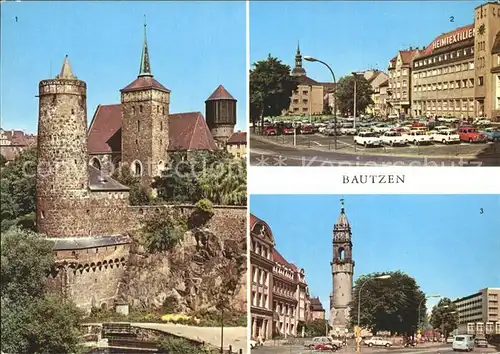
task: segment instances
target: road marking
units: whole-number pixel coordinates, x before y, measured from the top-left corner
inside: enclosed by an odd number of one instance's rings
[[[323,145],[316,141],[310,141],[313,143],[319,146],[323,146]]]

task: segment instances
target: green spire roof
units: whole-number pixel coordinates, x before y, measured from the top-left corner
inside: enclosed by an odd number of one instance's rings
[[[139,77],[142,77],[147,76],[151,77],[153,76],[151,70],[147,45],[146,28],[147,25],[145,21],[144,26],[144,36],[142,52],[141,59],[139,75]]]

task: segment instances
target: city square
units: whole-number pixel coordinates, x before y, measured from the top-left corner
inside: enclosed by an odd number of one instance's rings
[[[251,218],[251,249],[250,256],[252,283],[251,308],[251,332],[255,353],[305,353],[333,350],[321,347],[321,341],[326,341],[336,351],[349,353],[360,352],[442,353],[456,350],[459,340],[468,336],[474,341],[473,350],[489,353],[498,352],[496,339],[500,333],[498,306],[500,294],[498,274],[488,274],[488,269],[496,257],[495,229],[500,226],[493,214],[498,213],[497,197],[455,196],[350,196],[346,199],[340,197],[340,209],[336,221],[331,220],[336,196],[280,195],[252,195],[250,200]],[[470,217],[475,226],[481,220],[481,228],[476,230],[476,242],[480,243],[484,259],[465,272],[479,275],[470,284],[449,277],[462,273],[454,271],[468,253],[465,236],[471,230],[458,228],[453,217],[467,197],[473,209],[482,204]],[[418,229],[407,224],[416,219],[429,220],[441,207],[449,209],[440,218]],[[451,238],[452,234],[457,240],[453,255],[445,255],[443,248]],[[406,226],[405,240],[399,240],[399,229]],[[383,211],[391,207],[393,211],[389,217]],[[404,212],[410,208],[417,208],[420,212]],[[487,207],[490,217],[482,218]],[[428,252],[424,260],[420,257],[421,252]],[[478,342],[484,338],[484,346]]]
[[[407,29],[385,40],[400,47],[391,52],[388,46],[372,47],[370,36],[384,31],[383,20],[389,9],[385,4],[358,5],[348,8],[342,4],[334,4],[309,6],[308,11],[321,18],[331,10],[335,15],[369,9],[382,14],[378,19],[367,19],[374,27],[373,34],[356,29],[357,37],[352,38],[362,46],[349,46],[349,52],[339,55],[330,48],[318,47],[324,25],[320,20],[312,26],[304,27],[290,19],[284,24],[286,31],[279,31],[271,37],[264,37],[264,32],[256,25],[251,43],[252,70],[250,74],[251,164],[255,166],[357,166],[383,166],[388,165],[413,166],[500,166],[500,23],[497,19],[500,3],[493,1],[477,1],[461,4],[460,9],[444,3],[426,4],[426,11],[435,12],[453,10],[455,15],[450,17],[443,28],[433,22],[431,27],[442,32],[436,36],[428,33],[430,28],[420,35],[417,28],[421,25],[412,19]],[[265,23],[267,14],[277,10],[280,5],[256,4],[251,6],[252,18]],[[396,12],[404,12],[413,7],[411,3],[391,5]],[[272,40],[281,42],[271,50],[265,45]],[[362,49],[365,39],[371,50],[369,56]],[[332,40],[347,44],[348,39],[337,37]],[[293,34],[299,42],[291,47]],[[300,3],[292,14],[300,13]],[[408,32],[410,27],[416,30],[411,36]]]

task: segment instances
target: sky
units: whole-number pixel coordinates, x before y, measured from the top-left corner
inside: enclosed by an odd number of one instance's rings
[[[332,67],[337,79],[350,73],[370,69],[386,70],[390,59],[397,55],[398,50],[429,45],[437,36],[473,22],[474,8],[486,1],[344,1],[266,2],[256,1],[250,3],[250,63],[265,59],[270,54],[280,59],[293,68],[296,49],[299,40],[302,55],[308,55],[324,61]],[[302,61],[308,76],[320,82],[331,82],[331,74],[323,65]]]
[[[470,295],[485,287],[500,287],[500,195],[350,195],[345,197],[345,212],[352,229],[353,257],[355,262],[354,280],[363,274],[400,270],[415,278],[422,291],[427,294],[436,294],[453,299]],[[319,296],[325,310],[329,311],[329,295],[332,290],[331,268],[333,227],[340,213],[340,200],[344,196],[330,195],[250,195],[250,212],[267,223],[271,228],[278,251],[291,263],[304,269],[311,296]],[[440,299],[429,299],[427,305],[429,311]]]
[[[68,54],[75,76],[87,82],[87,116],[90,121],[98,104],[120,103],[120,91],[138,76],[143,38],[144,14],[147,20],[147,39],[152,72],[156,80],[171,90],[170,112],[205,111],[205,101],[221,83],[238,101],[237,110],[238,120],[236,129],[246,129],[246,4],[242,2],[148,2],[144,1],[104,2],[2,2],[1,21],[1,124],[3,128],[12,129],[17,128],[32,132],[37,131],[38,101],[38,81],[55,77],[60,71],[64,57]]]

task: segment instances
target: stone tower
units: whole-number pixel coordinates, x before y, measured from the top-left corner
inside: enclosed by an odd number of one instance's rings
[[[498,63],[494,61],[495,57],[492,53],[496,37],[500,34],[500,3],[496,2],[488,2],[475,8],[474,31],[474,68],[475,75],[474,82],[475,110],[476,116],[485,116],[489,118],[495,118],[493,113],[497,108],[496,92],[498,71],[494,75],[491,68],[498,67]]]
[[[306,71],[305,70],[302,66],[302,55],[301,55],[299,43],[298,42],[295,58],[295,66],[292,71],[292,76],[304,76],[306,75]]]
[[[332,270],[333,291],[330,296],[330,324],[335,331],[339,329],[341,335],[349,323],[349,305],[352,299],[353,282],[354,262],[352,256],[352,235],[351,228],[346,216],[343,199],[341,201],[341,211],[333,230],[333,261],[331,262]]]
[[[142,184],[148,187],[153,177],[157,176],[164,167],[169,145],[169,113],[170,91],[154,79],[151,69],[146,36],[146,24],[144,24],[144,36],[139,74],[137,79],[121,90],[122,124],[122,163],[128,166],[134,174],[141,177]]]
[[[69,237],[88,236],[89,230],[89,210],[87,206],[89,197],[88,180],[87,128],[86,99],[86,83],[78,79],[73,75],[69,61],[66,55],[60,74],[54,79],[43,80],[39,84],[39,111],[37,148],[38,154],[36,194],[36,217],[39,232],[45,234],[49,237]]]
[[[234,128],[236,124],[236,106],[237,100],[220,84],[205,102],[206,106],[206,122],[214,139],[219,147],[224,147],[228,139],[234,132]]]

